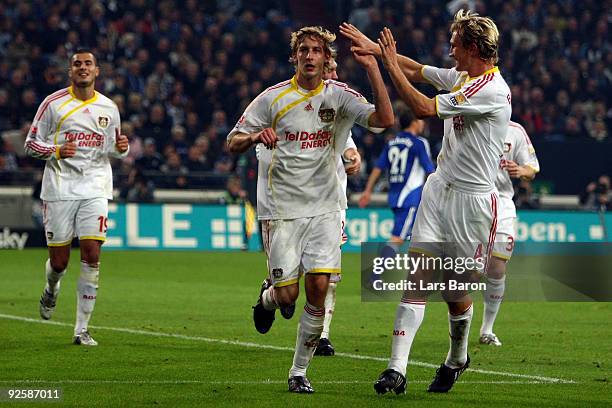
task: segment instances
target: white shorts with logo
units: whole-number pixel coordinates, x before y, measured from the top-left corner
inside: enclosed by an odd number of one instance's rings
[[[424,187],[413,230],[410,251],[423,253],[432,256],[444,256],[470,258],[484,258],[485,265],[492,252],[497,226],[497,215],[498,199],[496,191],[480,194],[472,193],[457,189],[434,172],[427,180]]]
[[[341,257],[339,244],[341,237],[341,219],[340,210],[313,217],[287,220],[262,220],[262,233],[264,248],[268,258],[268,265],[270,278],[276,287],[287,286],[298,282],[300,277],[304,273],[316,274],[318,273],[339,274],[341,270]]]
[[[508,210],[503,204],[499,216],[498,227],[496,232],[495,243],[492,255],[503,260],[509,260],[512,255],[515,243],[516,227],[516,213],[514,209]]]
[[[80,240],[89,239],[104,241],[106,240],[108,209],[108,198],[91,198],[93,199],[58,201],[43,201],[43,221],[46,233],[47,245],[51,247],[69,245],[75,236],[78,236]]]

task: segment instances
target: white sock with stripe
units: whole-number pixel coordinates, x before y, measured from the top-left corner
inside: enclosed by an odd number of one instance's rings
[[[75,331],[75,336],[87,329],[90,318],[94,308],[97,294],[99,274],[99,265],[93,266],[81,260],[81,268],[80,275],[77,286],[77,307]]]
[[[329,339],[329,333],[331,321],[332,320],[335,307],[336,297],[336,288],[337,284],[334,282],[330,282],[328,287],[328,291],[325,300],[325,317],[324,319],[323,330],[321,334],[321,338]]]
[[[45,266],[46,278],[47,282],[45,288],[48,292],[54,295],[58,293],[60,289],[60,282],[61,278],[65,275],[66,269],[60,272],[56,272],[51,266],[50,259],[47,259]]]
[[[294,355],[293,364],[289,372],[289,377],[298,376],[304,376],[320,339],[323,328],[323,323],[325,315],[325,309],[316,307],[311,305],[307,302],[299,322],[297,332],[296,347]]]
[[[387,368],[395,370],[405,376],[411,346],[424,317],[425,307],[425,302],[413,303],[405,303],[402,301],[398,306],[393,330],[392,351],[391,358],[388,364]]]
[[[501,304],[502,303],[505,290],[505,276],[500,279],[487,278],[486,289],[484,292],[484,309],[482,325],[480,329],[480,334],[489,334],[493,333],[493,326]]]
[[[459,315],[451,315],[449,312],[449,326],[450,348],[446,358],[445,365],[451,368],[460,368],[467,362],[467,353],[469,333],[473,312],[473,305],[470,305],[468,309]]]

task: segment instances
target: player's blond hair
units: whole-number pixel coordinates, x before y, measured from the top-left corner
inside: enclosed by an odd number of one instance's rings
[[[454,20],[450,28],[451,35],[454,31],[459,36],[464,47],[468,47],[472,44],[475,44],[478,50],[480,58],[492,64],[496,64],[498,60],[499,32],[495,23],[491,18],[479,16],[478,13],[461,9],[455,15]]]
[[[305,37],[312,37],[319,40],[323,43],[323,46],[326,56],[333,58],[333,55],[337,53],[332,43],[336,40],[336,35],[320,26],[307,26],[299,29],[291,34],[290,49],[291,47],[291,55],[288,61],[294,65],[298,64],[297,63],[296,53],[297,55],[297,49],[299,45]],[[325,69],[328,69],[326,63]]]

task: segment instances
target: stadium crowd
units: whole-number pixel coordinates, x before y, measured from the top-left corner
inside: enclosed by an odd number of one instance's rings
[[[224,138],[248,103],[262,90],[292,75],[293,68],[288,61],[290,32],[304,22],[287,1],[261,1],[219,0],[215,1],[177,0],[83,1],[9,0],[0,2],[0,133],[20,134],[22,139],[5,137],[0,149],[0,183],[10,182],[10,173],[25,168],[36,168],[42,164],[24,157],[16,140],[22,140],[40,102],[47,95],[67,85],[67,61],[71,52],[80,47],[94,48],[101,71],[97,89],[114,100],[122,116],[122,130],[130,139],[130,158],[119,165],[117,186],[128,194],[132,183],[147,187],[133,190],[133,196],[146,195],[153,179],[158,187],[181,188],[223,188],[228,175],[239,174],[248,190],[256,176],[256,159],[253,152],[237,158],[229,153]],[[433,3],[426,0],[346,0],[331,10],[321,7],[325,2],[313,1],[311,12],[321,17],[321,24],[350,21],[373,39],[384,26],[390,27],[398,40],[399,52],[435,66],[450,66],[448,35],[446,28],[455,9],[464,3],[496,20],[501,31],[500,68],[512,90],[513,120],[523,124],[532,138],[605,140],[612,129],[612,52],[609,29],[610,1],[575,0],[493,0],[485,2],[459,1]],[[359,129],[353,136],[365,159],[362,174],[351,179],[350,188],[360,191],[385,141]],[[369,96],[367,80],[348,53],[348,45],[340,38],[339,78]],[[434,150],[442,134],[442,121],[430,121],[428,135]]]

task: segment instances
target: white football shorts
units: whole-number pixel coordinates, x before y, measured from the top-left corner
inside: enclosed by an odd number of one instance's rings
[[[320,273],[337,274],[341,273],[341,256],[339,243],[341,238],[341,219],[340,210],[313,217],[284,220],[262,220],[262,233],[264,248],[268,258],[269,276],[275,287],[287,286],[298,282],[300,277],[304,273],[316,274]]]
[[[413,230],[410,251],[423,253],[430,256],[443,256],[469,258],[477,259],[483,257],[485,265],[492,252],[497,226],[497,215],[498,197],[496,191],[483,194],[477,194],[459,190],[434,173],[427,180],[424,187]]]
[[[43,221],[46,233],[47,245],[51,247],[69,245],[75,236],[78,236],[80,240],[89,239],[101,241],[105,241],[106,237],[108,217],[108,199],[102,197],[82,200],[48,201],[43,201]]]
[[[499,215],[499,219],[492,256],[505,260],[509,260],[512,255],[515,243],[516,229],[516,220],[515,211],[507,211],[503,205]]]

